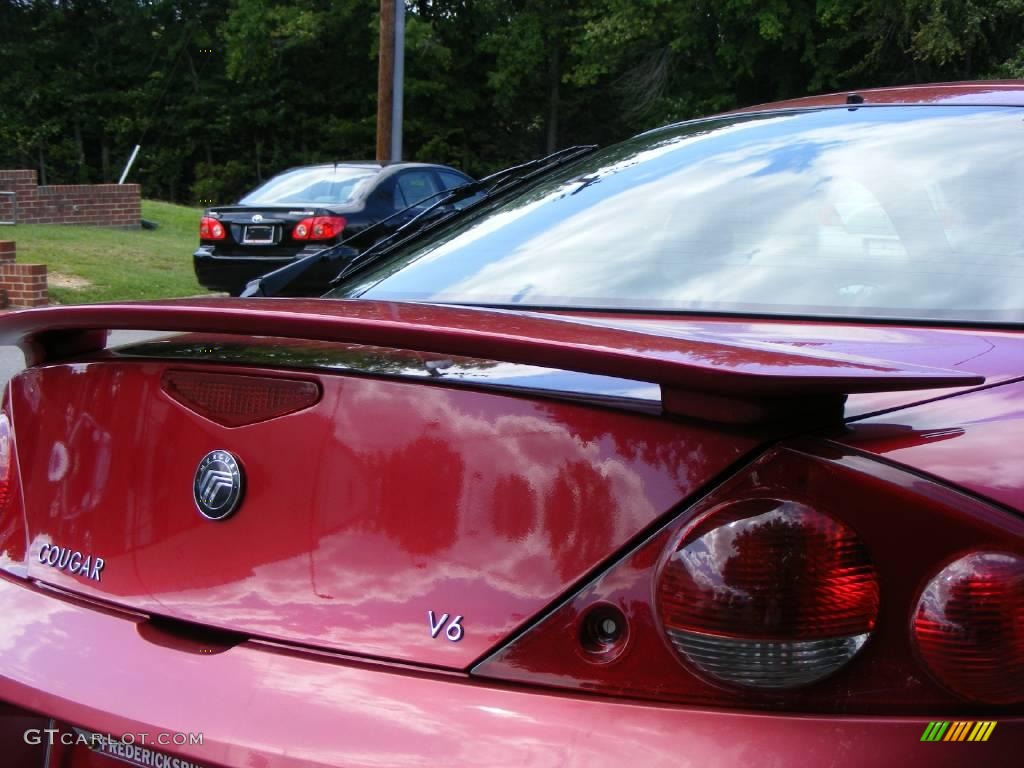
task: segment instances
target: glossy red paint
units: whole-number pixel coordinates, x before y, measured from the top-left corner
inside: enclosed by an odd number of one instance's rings
[[[879,415],[853,422],[841,439],[845,443],[936,477],[1024,514],[1024,381],[1018,381]]]
[[[845,322],[807,321],[642,315],[604,314],[587,315],[640,331],[691,336],[695,338],[729,338],[744,346],[768,348],[807,354],[811,353],[856,360],[880,360],[952,370],[984,376],[987,385],[1008,382],[1024,376],[1024,332],[1011,330],[882,324],[858,324]],[[924,390],[917,392],[884,392],[853,394],[846,400],[845,415],[849,419],[963,392],[976,387],[972,386],[948,390]]]
[[[323,395],[313,407],[271,420],[232,428],[210,421],[169,396],[160,386],[166,370],[211,369],[156,362],[65,363],[29,369],[11,383],[10,396],[27,513],[28,577],[143,612],[295,643],[444,667],[465,668],[680,502],[755,448],[760,438],[645,416],[426,384],[337,375],[312,376]],[[209,521],[198,513],[191,494],[198,461],[215,448],[232,451],[243,465],[248,490],[237,513],[224,521]],[[100,581],[39,562],[46,543],[104,560]],[[455,643],[429,632],[428,611],[462,618],[463,636]],[[218,366],[220,379],[281,375],[259,369]],[[25,539],[13,530],[4,552],[10,567]]]
[[[354,342],[528,364],[654,382],[668,388],[742,397],[840,396],[863,392],[885,392],[981,384],[983,376],[878,360],[853,360],[816,353],[742,345],[727,337],[655,334],[567,316],[399,302],[354,301],[211,299],[41,308],[0,316],[0,343],[21,344],[31,365],[68,353],[79,354],[102,348],[106,329],[123,329],[229,333]]]
[[[1019,80],[993,80],[989,81],[956,82],[857,90],[805,97],[747,107],[734,112],[745,112],[830,106],[846,106],[849,94],[854,93],[863,98],[863,105],[868,106],[875,104],[932,104],[969,105],[973,104],[1015,106],[1024,106],[1024,91]]]
[[[1024,745],[1024,717],[1001,717],[988,743],[921,743],[919,739],[931,717],[773,716],[670,706],[586,696],[558,695],[453,677],[437,677],[406,670],[371,667],[249,642],[217,655],[183,654],[140,639],[136,618],[99,611],[0,577],[0,614],[9,617],[7,634],[1,640],[0,697],[100,733],[202,732],[204,745],[165,750],[170,754],[233,768],[285,768],[410,766],[436,762],[473,768],[531,765],[668,768],[741,765],[753,768],[784,765],[899,768],[910,765],[963,766],[965,758],[979,765],[1013,765]]]
[[[927,580],[958,555],[966,551],[991,550],[1024,553],[1024,519],[979,502],[959,492],[829,443],[805,441],[771,451],[723,484],[521,636],[473,669],[474,675],[534,686],[677,702],[682,704],[818,712],[917,714],[962,713],[967,704],[938,685],[916,659],[910,629],[919,594]],[[652,594],[674,546],[712,510],[727,502],[751,498],[787,499],[826,513],[853,529],[862,540],[878,574],[880,600],[877,623],[865,645],[847,666],[811,686],[790,691],[746,689],[710,683],[677,658],[667,639]],[[603,605],[616,606],[629,621],[629,643],[611,660],[590,658],[580,647],[580,623],[590,610]],[[1002,713],[1022,714],[1020,703]]]

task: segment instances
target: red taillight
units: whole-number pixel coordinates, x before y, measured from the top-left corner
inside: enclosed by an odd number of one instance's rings
[[[226,232],[224,226],[220,221],[214,218],[203,216],[200,222],[200,239],[207,240],[221,240],[226,238]]]
[[[12,494],[13,460],[13,439],[10,421],[5,413],[0,413],[0,515],[5,511]]]
[[[319,401],[320,389],[317,383],[305,380],[194,371],[166,371],[162,381],[163,389],[173,398],[202,416],[225,426],[236,427],[263,421],[310,407]]]
[[[990,712],[1019,714],[1021,699],[998,699],[993,687],[983,700],[979,685],[996,648],[1003,652],[1008,690],[1021,690],[1021,563],[1024,559],[1024,520],[935,482],[833,444],[808,441],[771,450],[653,532],[640,533],[636,546],[558,606],[471,670],[475,676],[532,685],[701,706],[814,712],[935,715],[963,713],[965,694],[990,704]],[[922,585],[960,552],[1003,552],[1013,557],[1013,568],[984,560],[986,577],[969,581],[972,596],[953,603],[963,632],[955,643],[944,639],[942,671],[914,632]],[[956,658],[966,661],[960,675],[975,675],[971,693],[944,672]]]
[[[27,539],[25,528],[25,518],[20,509],[21,497],[16,458],[16,451],[12,426],[5,404],[5,410],[0,412],[0,570],[21,577],[26,575],[25,558]]]
[[[343,232],[347,223],[346,218],[339,216],[322,216],[303,219],[297,223],[291,232],[294,240],[307,240],[314,241],[334,239]]]
[[[862,648],[876,622],[879,596],[877,576],[862,540],[846,525],[821,512],[794,501],[764,498],[738,501],[713,510],[682,541],[666,562],[658,582],[659,614],[668,638],[681,657],[705,674],[717,680],[751,687],[782,688],[806,684],[823,678],[846,664]]]
[[[988,704],[1010,704],[1024,701],[1024,557],[1006,553],[983,552],[967,555],[947,566],[928,583],[919,600],[913,622],[913,629],[918,650],[929,671],[945,686],[964,697]]]

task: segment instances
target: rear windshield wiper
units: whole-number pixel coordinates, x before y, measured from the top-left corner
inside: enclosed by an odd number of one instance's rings
[[[482,198],[461,209],[454,210],[430,222],[426,226],[407,233],[405,237],[398,239],[407,226],[400,227],[389,236],[377,242],[343,267],[339,273],[329,284],[332,288],[357,271],[377,261],[398,247],[432,231],[456,217],[464,215],[497,196],[522,186],[554,168],[572,161],[597,149],[597,145],[576,145],[537,159],[504,169],[480,180],[476,184],[485,188]],[[432,209],[450,200],[443,200],[435,204]],[[455,188],[454,193],[464,188]]]
[[[334,245],[285,265],[249,282],[242,293],[242,297],[275,296],[317,263],[324,261],[349,260],[336,277],[329,281],[330,286],[336,285],[355,271],[369,264],[399,245],[475,208],[480,204],[496,195],[526,183],[547,170],[575,159],[596,149],[596,145],[581,145],[563,149],[549,155],[495,172],[484,178],[429,195],[375,223],[366,229]],[[393,232],[360,252],[349,244],[353,241],[364,238],[367,233],[391,220],[437,197],[441,197]],[[469,198],[482,193],[482,198],[463,208],[452,211],[421,228],[415,227],[416,223],[441,206]]]
[[[274,296],[278,294],[315,264],[324,261],[335,261],[341,259],[350,259],[360,254],[359,250],[350,245],[353,241],[364,239],[367,234],[396,218],[432,199],[442,195],[447,195],[440,203],[430,206],[401,227],[396,229],[396,233],[452,197],[453,193],[472,188],[468,195],[479,193],[478,186],[483,182],[470,182],[451,189],[439,191],[419,200],[405,208],[401,209],[334,245],[298,259],[263,275],[247,283],[240,296],[244,298],[261,296],[266,297]],[[379,242],[390,240],[390,236]]]

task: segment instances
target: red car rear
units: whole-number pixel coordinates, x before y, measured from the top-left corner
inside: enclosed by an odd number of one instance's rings
[[[0,339],[23,346],[29,367],[9,383],[0,417],[0,691],[10,765],[286,766],[497,765],[1012,765],[1024,747],[1024,440],[1024,84],[1001,83],[863,92],[666,127],[505,188],[365,263],[325,299],[192,300],[29,310],[0,318]],[[174,335],[108,350],[107,330],[164,330]]]

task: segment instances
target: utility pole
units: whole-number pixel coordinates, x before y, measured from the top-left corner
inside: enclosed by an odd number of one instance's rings
[[[394,0],[395,6],[393,83],[392,96],[392,117],[391,162],[398,162],[402,160],[403,114],[404,76],[405,1],[403,0]]]
[[[392,141],[392,132],[395,38],[395,12],[396,0],[380,0],[380,25],[378,87],[376,158],[379,163],[386,163],[391,159]]]

